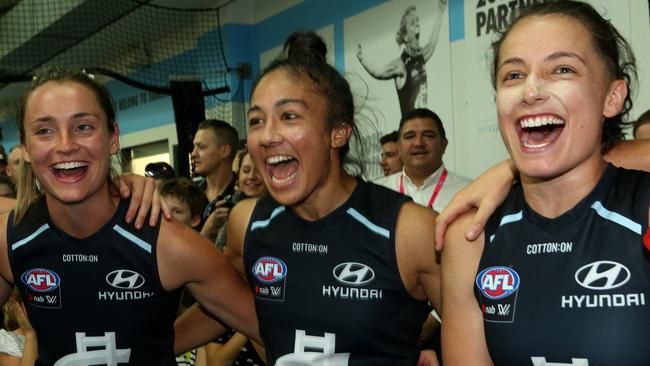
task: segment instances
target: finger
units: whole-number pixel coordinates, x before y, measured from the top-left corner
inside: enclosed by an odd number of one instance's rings
[[[160,214],[162,201],[156,188],[155,190],[154,188],[154,196],[152,200],[151,207],[149,222],[149,226],[154,227],[157,225],[159,216]]]
[[[492,213],[496,210],[496,206],[490,203],[484,202],[477,210],[473,218],[471,223],[468,227],[465,233],[465,238],[469,241],[473,241],[477,239],[483,231],[488,220]]]
[[[150,178],[145,178],[144,190],[141,199],[141,203],[138,208],[137,215],[135,222],[135,227],[138,229],[142,228],[152,205],[152,203],[156,187],[156,183],[154,179]],[[156,218],[157,221],[157,215]]]
[[[450,223],[454,221],[458,215],[466,211],[473,206],[470,205],[448,205],[443,211],[443,212],[436,217],[435,233],[436,241],[436,250],[442,250],[444,243],[444,237],[447,229]]]
[[[132,177],[132,174],[128,173],[124,173],[121,178],[122,179],[118,179],[119,187],[119,191],[122,198],[128,198],[131,190],[129,184],[130,186],[130,177]]]
[[[140,206],[144,189],[144,182],[139,179],[144,179],[143,177],[139,177],[134,175],[130,175],[132,176],[124,177],[128,179],[123,179],[125,184],[129,190],[127,195],[125,198],[130,196],[131,198],[128,210],[125,217],[125,221],[128,223],[132,222],[137,212],[138,207]]]

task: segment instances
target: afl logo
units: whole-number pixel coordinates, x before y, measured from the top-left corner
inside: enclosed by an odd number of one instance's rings
[[[121,289],[135,289],[139,288],[144,285],[145,281],[144,277],[138,273],[131,270],[121,269],[110,272],[107,274],[106,279],[107,283],[113,287]]]
[[[480,272],[476,279],[476,283],[482,294],[491,299],[501,299],[509,296],[517,290],[519,285],[520,279],[518,274],[511,268],[503,266],[496,266],[487,268]]]
[[[341,263],[334,267],[333,272],[334,277],[340,282],[347,285],[359,286],[364,285],[373,281],[375,277],[374,272],[371,267],[361,263],[353,262],[344,262],[346,263]]]
[[[50,270],[41,268],[28,270],[22,274],[21,278],[22,282],[28,287],[33,290],[40,292],[47,292],[51,291],[55,289],[60,285],[61,281],[59,276],[54,272]]]
[[[585,288],[595,290],[605,290],[617,288],[627,283],[630,278],[630,270],[623,265],[619,263],[611,261],[598,261],[583,266],[576,271],[575,278],[578,284]]]
[[[273,257],[266,256],[258,259],[255,263],[252,269],[253,275],[259,280],[264,283],[274,283],[280,281],[286,277],[287,271],[287,267],[285,263],[281,260],[277,258]]]

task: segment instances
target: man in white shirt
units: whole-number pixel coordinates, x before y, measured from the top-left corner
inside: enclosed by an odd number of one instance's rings
[[[447,205],[458,191],[471,181],[467,178],[461,177],[446,169],[442,161],[443,155],[448,144],[442,122],[437,114],[427,108],[418,108],[405,113],[400,120],[399,135],[400,155],[404,164],[402,171],[383,178],[376,181],[376,183],[409,196],[417,203],[424,206],[430,207],[439,212]]]

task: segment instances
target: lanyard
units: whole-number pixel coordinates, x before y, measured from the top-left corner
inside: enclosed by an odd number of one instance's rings
[[[448,172],[444,167],[443,170],[434,190],[431,196],[427,205],[427,207],[432,207],[447,177]],[[404,174],[403,172],[400,176],[400,183],[399,192],[404,195],[405,191],[403,182],[404,178]]]

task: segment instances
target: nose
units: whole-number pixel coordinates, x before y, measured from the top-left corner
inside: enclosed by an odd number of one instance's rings
[[[261,145],[267,147],[279,144],[282,140],[282,136],[278,132],[278,126],[272,118],[268,118],[265,122],[262,128],[261,134],[259,140]]]
[[[71,153],[77,150],[78,146],[73,135],[67,130],[62,130],[59,134],[58,151],[62,153],[67,154]]]
[[[524,85],[522,99],[523,103],[528,104],[534,104],[540,101],[546,100],[548,96],[547,94],[545,81],[532,74],[527,77],[525,84]]]

